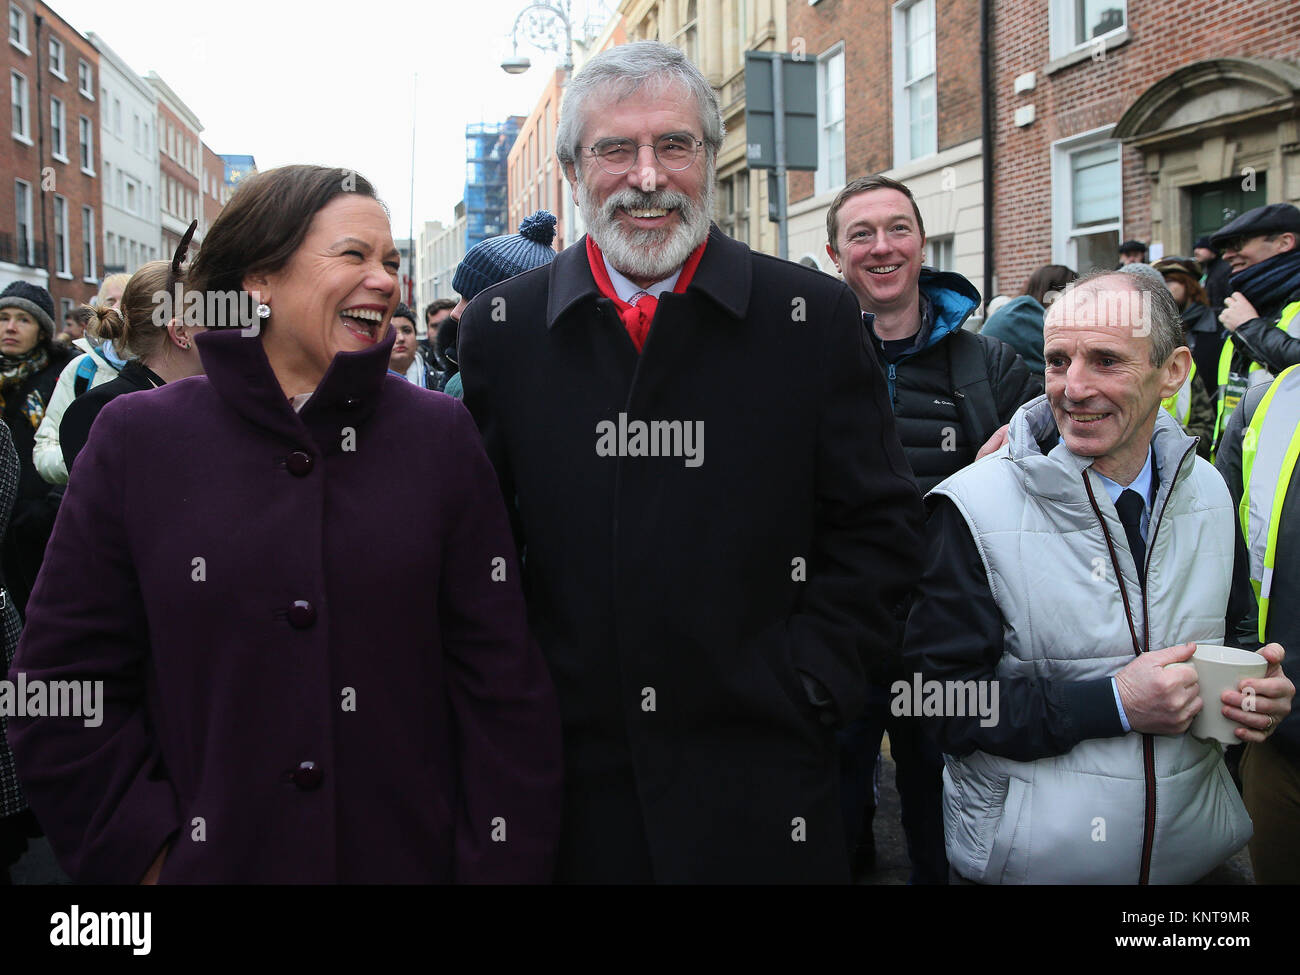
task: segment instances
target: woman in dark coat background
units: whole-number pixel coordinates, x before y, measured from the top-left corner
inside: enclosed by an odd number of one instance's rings
[[[31,458],[36,435],[58,377],[69,357],[68,349],[55,341],[54,302],[47,289],[18,280],[0,292],[0,405],[20,461],[20,475],[8,531],[3,538],[3,568],[10,596],[22,614],[39,570],[58,507],[58,498],[37,471]]]
[[[61,718],[14,719],[10,734],[24,788],[62,866],[80,882],[360,882],[545,881],[551,876],[561,793],[559,719],[552,683],[527,628],[517,560],[501,494],[472,418],[460,403],[387,374],[400,266],[386,214],[369,183],[352,171],[293,165],[245,179],[208,232],[185,286],[204,295],[206,332],[196,338],[206,374],[117,398],[102,410],[76,462],[14,666],[34,678],[104,680],[103,725],[92,728]],[[392,579],[421,579],[430,600],[393,599]]]

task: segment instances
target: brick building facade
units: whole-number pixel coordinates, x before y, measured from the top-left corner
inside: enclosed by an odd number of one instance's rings
[[[205,143],[201,143],[202,158],[201,173],[202,184],[201,191],[203,215],[201,219],[201,228],[205,234],[224,206],[225,192],[225,165],[223,159]]]
[[[787,0],[622,0],[618,9],[624,20],[629,41],[658,40],[677,46],[693,61],[715,90],[727,132],[717,158],[717,192],[714,217],[725,232],[759,251],[775,255],[778,251],[777,226],[767,219],[768,195],[766,171],[749,170],[746,141],[744,64],[746,51],[787,51]],[[789,0],[793,5],[807,0]],[[790,257],[798,258],[792,246]]]
[[[0,287],[18,278],[47,287],[54,297],[57,317],[96,294],[103,266],[97,230],[101,222],[98,138],[99,106],[95,96],[98,71],[98,54],[85,38],[42,3],[9,3],[8,42],[3,48],[10,93],[10,138],[0,141],[0,172],[6,176],[0,197]]]
[[[888,0],[788,0],[787,18],[791,52],[818,62],[818,171],[789,174],[789,257],[835,273],[825,252],[827,208],[846,182],[860,176],[880,173],[905,182],[916,196],[927,234],[926,264],[965,274],[983,294],[983,198],[978,0],[915,0],[893,3]]]
[[[1267,202],[1300,200],[1300,5],[1291,0],[1246,0],[1176,9],[1150,0],[1114,0],[1108,5],[1079,0],[1003,0],[995,10],[996,120],[995,254],[1000,290],[1016,295],[1033,269],[1048,263],[1062,263],[1081,271],[1115,264],[1117,242],[1134,238],[1152,244],[1152,256],[1189,253],[1195,237],[1212,231],[1243,210]]]
[[[557,69],[547,81],[544,90],[520,131],[508,158],[508,233],[516,232],[522,220],[539,209],[550,210],[557,218],[555,239],[552,245],[558,252],[585,233],[585,226],[574,202],[571,189],[559,164],[555,149],[555,137],[565,80],[564,69]],[[585,40],[574,37],[575,74],[590,57],[611,47],[626,43],[628,39],[621,16],[616,15],[607,21],[599,31]]]
[[[566,225],[563,202],[567,194],[567,184],[555,153],[555,132],[558,121],[559,104],[565,76],[564,69],[557,69],[548,81],[537,103],[525,121],[509,154],[507,167],[508,177],[507,233],[516,233],[522,220],[539,209],[546,209],[557,216],[555,246],[558,251],[572,242],[568,233],[572,228]]]
[[[159,161],[159,202],[162,226],[162,254],[170,258],[190,223],[197,218],[201,222],[193,241],[197,245],[203,238],[203,204],[200,184],[203,161],[201,137],[202,127],[197,117],[160,76],[152,71],[146,78],[158,94],[157,125]]]
[[[35,118],[37,65],[33,50],[35,43],[35,3],[14,2],[9,6],[8,43],[0,46],[0,55],[9,92],[10,137],[0,139],[0,171],[5,177],[0,193],[0,272],[4,284],[19,278],[45,287],[50,284],[48,229],[41,226],[41,162],[36,140],[39,129]]]

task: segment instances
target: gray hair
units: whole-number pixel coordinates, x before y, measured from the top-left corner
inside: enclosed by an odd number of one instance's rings
[[[1083,277],[1070,284],[1052,304],[1047,315],[1064,313],[1067,308],[1084,304],[1080,298],[1081,292],[1098,293],[1112,300],[1108,302],[1108,307],[1136,312],[1132,321],[1137,334],[1145,334],[1151,339],[1150,363],[1154,368],[1163,365],[1178,347],[1186,346],[1179,309],[1162,278],[1159,282],[1145,273],[1100,270]],[[1116,279],[1125,285],[1125,293],[1102,285],[1104,279]],[[1124,302],[1124,294],[1137,300]],[[1096,298],[1089,298],[1088,303],[1095,304]]]
[[[656,41],[641,41],[612,48],[593,57],[568,85],[564,91],[556,137],[556,154],[562,166],[576,165],[585,122],[586,104],[592,96],[622,100],[648,85],[658,94],[674,84],[680,85],[693,95],[697,104],[704,142],[713,159],[721,148],[725,128],[714,90],[698,69],[678,48]]]

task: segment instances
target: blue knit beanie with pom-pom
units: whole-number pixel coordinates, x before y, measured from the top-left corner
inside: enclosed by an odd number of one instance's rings
[[[556,255],[551,245],[555,235],[556,217],[546,210],[540,210],[523,220],[518,234],[498,236],[481,241],[469,250],[458,266],[452,284],[453,290],[468,302],[484,289],[521,273],[549,263]]]

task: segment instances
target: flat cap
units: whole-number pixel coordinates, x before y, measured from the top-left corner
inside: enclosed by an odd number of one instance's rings
[[[1180,256],[1172,256],[1162,258],[1151,265],[1163,274],[1174,270],[1185,273],[1198,280],[1204,272],[1200,263],[1194,259]]]
[[[1210,239],[1213,246],[1220,249],[1228,242],[1237,239],[1286,232],[1300,234],[1300,209],[1289,203],[1272,203],[1248,211],[1238,216],[1212,235]]]

